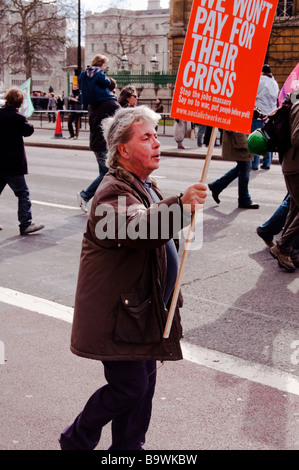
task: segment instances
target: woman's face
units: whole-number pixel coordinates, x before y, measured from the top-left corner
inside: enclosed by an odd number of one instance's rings
[[[135,92],[127,99],[129,106],[135,107],[137,105],[138,97],[137,93]]]

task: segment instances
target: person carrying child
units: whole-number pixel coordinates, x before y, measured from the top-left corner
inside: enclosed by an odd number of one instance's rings
[[[95,105],[112,98],[114,96],[116,101],[117,99],[116,95],[110,90],[111,84],[110,79],[106,76],[105,71],[107,67],[108,63],[108,57],[99,54],[94,57],[91,66],[88,65],[85,70],[80,74],[79,79],[79,83],[82,94],[83,100],[83,104],[85,108],[89,105]]]

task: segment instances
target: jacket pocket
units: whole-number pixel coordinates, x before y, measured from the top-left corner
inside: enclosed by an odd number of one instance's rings
[[[116,312],[116,320],[114,332],[114,337],[115,341],[128,343],[141,344],[139,343],[148,344],[161,342],[162,336],[157,319],[152,296],[147,296],[143,293],[138,292],[136,293],[129,293],[121,294],[121,296],[118,308]]]

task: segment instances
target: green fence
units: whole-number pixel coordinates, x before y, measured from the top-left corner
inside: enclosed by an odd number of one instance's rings
[[[120,71],[116,73],[112,72],[107,75],[115,79],[119,88],[125,86],[129,84],[139,85],[149,85],[153,84],[155,88],[163,88],[170,86],[174,86],[176,79],[177,73],[176,71],[162,72],[147,72],[145,73],[133,71]]]

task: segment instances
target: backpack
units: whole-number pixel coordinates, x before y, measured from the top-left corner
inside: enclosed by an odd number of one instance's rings
[[[261,129],[265,135],[267,139],[267,150],[271,152],[279,152],[279,158],[282,159],[285,152],[291,145],[291,140],[289,118],[291,106],[291,103],[284,103],[278,108],[270,114],[264,119],[264,123]]]

